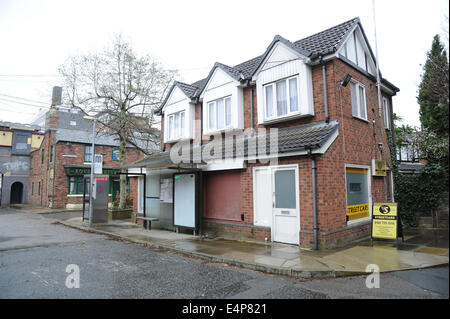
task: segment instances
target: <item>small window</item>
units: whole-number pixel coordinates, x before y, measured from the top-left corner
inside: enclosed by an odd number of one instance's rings
[[[33,156],[30,156],[30,169],[33,169]]]
[[[92,161],[92,145],[85,145],[84,152],[84,162],[89,163]]]
[[[41,187],[41,183],[39,180],[38,185],[38,195],[40,195]]]
[[[41,166],[43,166],[44,162],[44,156],[45,152],[43,148],[42,150],[41,155]]]
[[[185,136],[185,111],[181,111],[170,115],[168,116],[169,124],[169,130],[168,140],[171,140],[178,139]]]
[[[383,102],[384,118],[385,127],[386,129],[390,129],[389,112],[388,102],[386,98],[383,98]]]
[[[222,98],[208,103],[208,126],[209,130],[222,130],[231,126],[231,97],[225,97],[227,98]]]
[[[53,156],[54,148],[53,144],[50,148],[50,160],[49,158],[50,164],[53,160]]]
[[[265,116],[267,119],[286,116],[293,114],[299,113],[299,101],[298,80],[298,76],[295,76],[272,83],[268,84],[264,86],[265,108]]]
[[[32,182],[32,195],[34,195],[34,182]]]
[[[351,82],[351,89],[352,111],[352,115],[355,117],[365,120],[367,120],[366,101],[365,88],[362,84],[355,82]]]

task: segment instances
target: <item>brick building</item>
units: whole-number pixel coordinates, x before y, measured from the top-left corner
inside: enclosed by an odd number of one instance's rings
[[[31,152],[28,200],[31,204],[48,207],[59,208],[79,209],[82,205],[83,187],[83,176],[90,174],[90,170],[92,154],[92,128],[91,123],[83,118],[82,114],[75,110],[61,108],[57,109],[52,107],[46,114],[36,120],[37,125],[45,122],[44,138],[41,146]],[[118,169],[120,164],[118,155],[118,140],[113,136],[98,133],[95,140],[95,154],[103,154],[103,173],[111,176],[109,188],[110,201],[114,201],[117,193],[120,188]],[[144,157],[143,153],[129,145],[126,150],[126,163],[134,162]],[[134,190],[130,189],[132,196],[136,197]],[[134,184],[129,181],[135,178],[130,176],[128,185]]]
[[[29,190],[28,188],[29,180],[30,152],[39,147],[43,139],[43,135],[39,134],[40,127],[25,124],[6,122],[0,121],[0,205],[5,206],[11,204],[19,204],[27,202]]]
[[[303,247],[333,247],[369,234],[373,202],[393,201],[393,188],[390,157],[387,136],[392,126],[392,98],[400,89],[381,77],[381,99],[379,104],[375,59],[359,19],[355,18],[309,37],[293,42],[277,35],[262,55],[232,67],[217,62],[206,78],[191,84],[175,82],[157,113],[161,116],[161,153],[128,166],[142,169],[147,173],[146,197],[148,201],[145,212],[138,206],[139,212],[166,221],[157,226],[170,229],[181,225],[207,235],[238,239],[268,240],[299,245]],[[183,220],[191,210],[194,222]],[[227,138],[231,133],[231,143],[227,149]],[[187,156],[182,155],[183,147],[189,151]],[[200,162],[196,160],[195,154],[201,154]],[[188,188],[189,178],[195,182]]]

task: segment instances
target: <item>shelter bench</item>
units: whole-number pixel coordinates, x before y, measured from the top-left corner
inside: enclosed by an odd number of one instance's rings
[[[138,220],[143,220],[143,225],[145,229],[151,230],[151,222],[154,221],[159,221],[159,219],[158,218],[146,217],[141,217],[139,216],[135,218]]]

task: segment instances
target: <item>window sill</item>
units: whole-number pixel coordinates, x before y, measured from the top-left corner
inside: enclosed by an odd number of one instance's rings
[[[373,216],[369,216],[358,220],[348,221],[347,224],[347,228],[356,227],[354,226],[359,226],[371,223],[372,217]]]
[[[268,119],[265,118],[263,122],[259,124],[269,124],[281,122],[304,117],[311,116],[313,116],[313,114],[295,113],[296,114],[287,115],[280,117],[276,117]]]
[[[369,120],[356,116],[352,115],[353,118],[360,121],[364,122],[368,124],[369,122]]]
[[[191,137],[180,137],[180,138],[168,140],[167,140],[163,142],[167,144],[169,143],[173,143],[185,141],[192,139]]]
[[[235,131],[240,129],[236,127],[227,127],[227,128],[215,130],[210,130],[204,129],[203,133],[201,134],[205,135],[203,136],[208,135],[220,134],[223,133]]]

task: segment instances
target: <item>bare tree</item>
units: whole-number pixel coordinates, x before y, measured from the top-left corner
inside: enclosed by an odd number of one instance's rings
[[[159,144],[153,111],[161,102],[177,72],[173,70],[166,70],[161,65],[148,55],[139,56],[134,52],[129,43],[123,40],[121,35],[117,35],[109,47],[102,52],[71,57],[59,70],[64,80],[65,87],[63,97],[65,103],[80,110],[88,115],[95,116],[101,130],[108,134],[117,136],[119,141],[120,159],[120,165],[126,164],[126,144],[132,145],[145,154],[149,154],[149,145]],[[126,176],[122,174],[120,178],[120,207],[125,206],[126,196]]]

